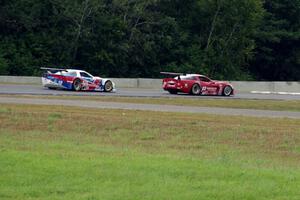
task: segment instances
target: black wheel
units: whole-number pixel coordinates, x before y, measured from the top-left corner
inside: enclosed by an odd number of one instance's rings
[[[223,90],[223,95],[226,96],[230,96],[232,92],[232,87],[230,86],[225,86]]]
[[[194,84],[191,89],[191,92],[190,93],[194,95],[200,95],[201,93],[201,88],[199,84]]]
[[[80,91],[82,86],[81,81],[80,79],[75,79],[73,83],[73,89],[76,91]]]
[[[175,90],[169,90],[167,91],[171,94],[177,94],[179,92]]]
[[[105,85],[104,86],[104,91],[107,92],[111,92],[113,89],[113,85],[111,81],[106,81]]]
[[[48,89],[53,90],[57,89],[54,87],[48,87]]]

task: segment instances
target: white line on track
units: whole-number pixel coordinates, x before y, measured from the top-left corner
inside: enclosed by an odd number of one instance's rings
[[[273,94],[288,95],[300,95],[300,93],[294,92],[278,92],[264,91],[251,91],[251,93],[256,94]]]

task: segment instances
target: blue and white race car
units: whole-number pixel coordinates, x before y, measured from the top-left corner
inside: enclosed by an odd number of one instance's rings
[[[63,89],[79,91],[97,91],[112,92],[116,91],[115,84],[112,80],[98,77],[92,75],[87,72],[82,70],[72,69],[47,68],[42,68],[41,69],[47,71],[43,74],[42,78],[42,82],[43,86],[48,88],[51,89]]]

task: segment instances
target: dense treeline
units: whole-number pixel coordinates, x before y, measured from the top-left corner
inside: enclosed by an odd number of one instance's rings
[[[300,80],[300,0],[169,0],[0,0],[0,74],[19,75],[39,75],[41,66],[56,67],[68,67],[84,69],[98,75],[114,77],[159,77],[159,71],[195,72],[203,73],[218,79],[243,80]]]

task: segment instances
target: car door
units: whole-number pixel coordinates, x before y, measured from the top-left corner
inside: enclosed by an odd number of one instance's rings
[[[195,83],[199,83],[199,81],[197,77],[195,76],[191,76],[187,75],[189,76],[180,76],[179,83],[181,84],[179,85],[182,89],[181,88],[182,92],[186,93],[190,93],[192,87]]]
[[[89,82],[89,83],[93,83],[93,81],[94,81],[92,76],[85,72],[80,72],[80,77]]]
[[[218,86],[215,82],[204,76],[200,76],[202,77],[199,77],[201,84],[202,90],[202,94],[212,95],[216,95],[218,90]]]

